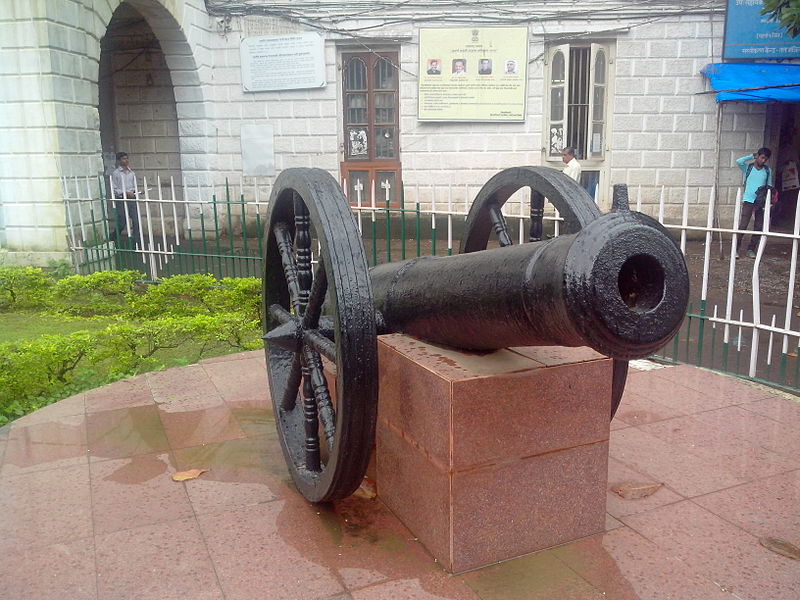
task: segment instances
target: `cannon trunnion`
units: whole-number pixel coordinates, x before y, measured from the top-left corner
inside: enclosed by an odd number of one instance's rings
[[[267,226],[264,285],[265,333],[268,375],[280,440],[292,476],[301,493],[312,502],[346,497],[360,485],[372,449],[377,411],[377,332],[402,332],[436,343],[474,351],[533,345],[589,346],[614,359],[613,409],[621,398],[629,359],[647,356],[667,342],[680,327],[688,299],[688,275],[681,251],[663,227],[648,216],[627,210],[624,188],[615,189],[615,212],[602,216],[586,192],[562,173],[543,167],[519,167],[500,172],[481,189],[467,219],[461,255],[417,258],[368,269],[359,232],[347,202],[334,178],[319,169],[288,169],[279,175],[271,198]],[[531,188],[531,243],[513,245],[500,208],[521,187]],[[541,240],[544,197],[560,211],[566,234],[547,240]],[[321,356],[331,362],[327,374],[335,373],[335,384],[328,384]],[[485,250],[493,231],[501,247]]]

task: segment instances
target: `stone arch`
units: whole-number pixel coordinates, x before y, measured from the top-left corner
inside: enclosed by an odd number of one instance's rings
[[[193,19],[207,17],[202,2],[186,2],[180,15],[174,14],[180,4],[167,0],[110,0],[111,11],[105,14],[97,14],[95,29],[103,33],[97,39],[97,55],[98,65],[102,62],[101,40],[107,35],[116,15],[128,7],[143,17],[165,63],[172,94],[171,102],[175,109],[166,109],[168,119],[174,115],[174,125],[168,125],[166,134],[159,139],[159,126],[164,127],[164,116],[152,115],[148,124],[155,136],[146,141],[142,133],[140,147],[146,149],[148,145],[161,144],[160,148],[156,146],[145,170],[149,172],[160,171],[176,175],[176,186],[180,195],[183,177],[192,184],[205,184],[209,178],[210,158],[209,154],[207,108],[194,48],[185,33]],[[157,111],[159,106],[157,98],[153,105],[153,111]],[[144,86],[152,85],[152,79],[148,79]],[[100,74],[97,79],[99,97]],[[136,148],[123,148],[130,152]],[[135,121],[128,118],[129,125]],[[142,97],[148,95],[142,90]]]

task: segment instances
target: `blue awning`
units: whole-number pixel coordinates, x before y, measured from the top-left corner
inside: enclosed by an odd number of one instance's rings
[[[728,101],[755,102],[793,102],[800,103],[800,64],[762,63],[710,63],[701,70],[701,74],[709,78],[712,90],[717,91],[716,98],[717,102]]]

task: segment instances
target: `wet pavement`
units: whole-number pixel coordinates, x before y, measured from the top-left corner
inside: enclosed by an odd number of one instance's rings
[[[612,430],[608,488],[627,482],[664,483],[655,493],[643,499],[625,499],[608,491],[606,533],[454,577],[444,572],[379,500],[353,497],[332,506],[311,506],[294,491],[284,466],[267,397],[263,354],[248,353],[204,361],[197,365],[142,375],[68,398],[0,429],[0,597],[11,600],[231,599],[464,600],[700,599],[797,600],[800,596],[800,563],[761,546],[759,538],[779,538],[800,547],[800,402],[794,397],[686,365],[633,372]],[[209,470],[192,481],[173,482],[171,473],[194,468]]]

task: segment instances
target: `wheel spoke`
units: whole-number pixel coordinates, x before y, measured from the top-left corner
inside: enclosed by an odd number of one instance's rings
[[[335,364],[336,364],[336,344],[328,338],[319,330],[303,330],[303,342],[311,347],[320,354]]]
[[[328,450],[332,452],[335,436],[335,422],[336,418],[328,387],[319,354],[309,347],[304,345],[304,358],[308,368],[310,381],[317,404],[318,414],[322,424]]]
[[[319,472],[321,467],[319,438],[318,429],[319,428],[317,407],[308,367],[304,364],[302,365],[303,385],[303,416],[305,436],[305,468],[310,471],[315,472]]]
[[[504,247],[506,246],[513,245],[508,229],[506,221],[502,213],[500,205],[494,204],[489,207],[489,213],[492,224],[498,238],[500,245]]]
[[[292,307],[297,315],[301,315],[301,291],[298,277],[298,269],[293,252],[293,247],[292,237],[285,222],[277,222],[273,229],[277,245],[279,252]]]
[[[544,198],[544,197],[540,192],[532,191],[531,195],[530,212],[530,219],[529,242],[541,241],[543,232]]]
[[[295,318],[284,308],[278,304],[272,304],[269,308],[269,316],[283,324],[290,321]]]
[[[318,263],[309,295],[307,304],[303,318],[303,329],[318,328],[319,321],[327,290],[327,277],[321,256]]]
[[[285,411],[290,411],[294,410],[302,374],[300,354],[293,354],[288,376],[278,405]]]
[[[298,315],[302,316],[306,308],[312,283],[311,256],[311,239],[309,211],[299,194],[293,193],[293,199],[295,218],[295,242],[297,258],[296,264],[299,289],[299,302],[300,308]]]

